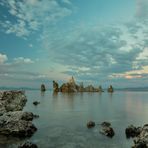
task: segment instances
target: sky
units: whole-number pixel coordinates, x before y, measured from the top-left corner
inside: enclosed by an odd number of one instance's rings
[[[52,81],[55,80],[61,83],[66,81],[73,75],[78,84],[82,82],[86,85],[91,84],[97,86],[108,87],[111,83],[115,88],[136,87],[143,87],[148,86],[148,4],[148,0],[6,0],[0,0],[0,86],[11,87],[32,87],[39,88],[41,83],[45,83],[49,88],[52,87]]]

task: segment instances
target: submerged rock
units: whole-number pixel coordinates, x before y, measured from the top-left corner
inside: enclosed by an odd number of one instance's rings
[[[2,115],[7,112],[12,111],[18,111],[22,110],[25,105],[27,101],[27,99],[24,93],[24,91],[1,91],[0,94],[0,115]]]
[[[35,144],[31,142],[28,141],[18,146],[18,148],[37,148],[39,147]]]
[[[10,112],[6,113],[1,116],[0,117],[0,134],[3,135],[7,136],[24,137],[28,137],[32,136],[37,129],[32,122],[33,118],[33,114],[30,112],[14,111],[16,112]]]
[[[101,124],[101,128],[100,133],[107,136],[108,137],[112,138],[115,134],[115,133],[112,127],[111,128],[111,124],[108,122],[104,122]]]
[[[87,123],[87,127],[90,128],[95,127],[95,122],[94,121],[90,121]]]
[[[32,103],[36,106],[41,103],[37,101],[35,101]]]

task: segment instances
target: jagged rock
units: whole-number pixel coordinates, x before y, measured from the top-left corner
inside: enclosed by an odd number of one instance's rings
[[[100,92],[104,92],[101,85],[100,87],[99,85],[98,91]]]
[[[27,101],[27,99],[24,93],[24,91],[1,91],[0,94],[0,115],[2,115],[7,112],[12,111],[17,111],[22,110],[25,105]]]
[[[79,85],[76,84],[74,78],[72,77],[67,83],[63,83],[59,88],[59,86],[57,82],[53,81],[53,91],[56,92],[70,93],[77,92],[103,92],[101,85],[99,88],[97,88],[93,87],[95,86],[90,85],[86,87],[83,86],[83,83],[82,83]]]
[[[108,87],[108,92],[113,93],[114,91],[113,87],[112,86],[111,84],[109,88]]]
[[[53,91],[55,92],[59,92],[59,86],[57,82],[55,81],[53,81]]]
[[[126,137],[128,138],[133,137],[131,138],[138,136],[140,134],[141,130],[141,128],[139,126],[138,128],[132,125],[128,126],[125,130]]]
[[[41,90],[42,92],[46,91],[46,88],[44,84],[41,85]]]
[[[37,101],[35,101],[32,103],[36,106],[41,103]]]
[[[133,148],[148,148],[147,142],[143,139],[139,139],[133,143],[135,143],[135,145],[131,147]]]
[[[9,136],[22,137],[28,137],[32,136],[37,129],[32,122],[33,116],[33,114],[29,112],[15,111],[14,112],[10,112],[6,113],[1,116],[0,117],[0,134],[3,135]]]
[[[17,147],[20,148],[37,148],[39,147],[35,144],[31,142],[28,141],[24,143]]]
[[[104,122],[101,124],[101,128],[100,133],[107,136],[108,137],[112,138],[115,134],[115,133],[112,127],[111,128],[111,124],[108,122]]]
[[[144,125],[143,128],[141,128],[140,133],[141,134],[137,134],[139,135],[134,139],[134,144],[136,144],[132,147],[135,148],[148,148],[148,124]]]
[[[87,92],[94,92],[94,87],[91,85],[90,85],[86,87],[85,90]]]
[[[90,121],[87,123],[87,127],[90,128],[95,127],[95,122],[94,121]]]
[[[74,79],[73,76],[68,82],[68,83],[61,84],[63,85],[60,87],[60,91],[65,93],[66,92],[70,93],[77,92],[78,92],[79,88],[78,84],[77,86]]]

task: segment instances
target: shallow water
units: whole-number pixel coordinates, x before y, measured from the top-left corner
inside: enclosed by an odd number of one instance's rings
[[[26,111],[30,111],[41,116],[37,119],[34,119],[33,123],[37,126],[38,130],[29,140],[37,144],[41,148],[130,148],[133,143],[132,140],[126,139],[125,133],[125,129],[128,125],[133,124],[137,126],[141,126],[148,123],[148,92],[131,92],[119,91],[112,94],[108,94],[107,92],[101,94],[99,93],[81,93],[61,94],[63,93],[55,94],[51,93],[53,92],[48,91],[44,93],[40,93],[40,91],[26,91],[28,101],[24,109]],[[92,129],[87,129],[86,124],[88,120],[92,120],[99,124],[104,121],[110,121],[115,131],[115,136],[111,139],[99,133],[99,125]],[[15,148],[18,143],[23,142],[18,139],[14,139],[0,138],[0,148]],[[37,106],[35,106],[31,103],[34,101],[38,101],[42,102]]]

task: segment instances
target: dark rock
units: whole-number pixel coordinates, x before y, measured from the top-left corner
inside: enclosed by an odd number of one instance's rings
[[[87,127],[90,128],[95,127],[95,122],[94,121],[90,121],[87,123]]]
[[[109,88],[108,87],[108,92],[113,93],[114,91],[113,87],[112,86],[111,84]]]
[[[46,88],[44,84],[41,85],[41,90],[42,92],[46,91]]]
[[[35,101],[32,103],[36,106],[41,103],[37,101]]]
[[[99,85],[98,91],[100,92],[104,92],[101,85],[100,87]]]
[[[141,130],[142,129],[138,127],[138,128],[132,125],[131,125],[125,129],[125,133],[127,138],[133,137],[131,138],[138,136],[140,134]]]
[[[111,124],[108,122],[104,122],[101,124],[101,128],[100,133],[107,136],[108,137],[112,138],[115,134],[115,133],[112,127],[111,128]]]
[[[71,78],[67,83],[63,83],[59,88],[59,86],[57,82],[53,81],[53,91],[56,92],[70,93],[79,92],[103,92],[101,85],[99,88],[96,88],[92,85],[90,85],[86,87],[83,86],[83,82],[78,85],[76,84],[74,79],[72,76]]]
[[[55,81],[53,81],[53,91],[55,92],[59,92],[59,86],[57,82]]]
[[[17,147],[20,148],[37,148],[39,147],[35,144],[31,142],[26,142]]]
[[[18,111],[22,110],[25,105],[27,101],[27,99],[24,93],[24,91],[1,91],[0,94],[0,115],[2,115],[7,112],[12,111]]]
[[[60,88],[60,91],[64,93],[68,92],[66,93],[72,93],[77,92],[76,88],[74,87],[72,87],[74,86],[68,83],[64,83]]]
[[[143,139],[139,139],[136,141],[134,141],[135,145],[131,147],[134,148],[148,148],[147,142]]]
[[[33,114],[29,112],[16,111],[14,112],[10,112],[6,113],[1,116],[0,117],[0,134],[3,135],[9,136],[22,137],[28,137],[32,136],[37,129],[34,125],[31,120],[33,119]]]
[[[22,113],[21,117],[22,115],[21,119],[24,120],[28,121],[32,121],[34,116],[32,112],[22,112]],[[20,112],[20,114],[21,114],[21,113]]]
[[[127,128],[126,128],[125,132],[127,137],[129,138],[130,137],[134,138],[134,146],[131,147],[134,148],[148,148],[148,124],[147,124],[142,127],[135,127],[132,125],[131,125]]]
[[[148,148],[148,124],[144,125],[143,128],[141,128],[140,133],[141,134],[137,134],[139,135],[134,139],[135,146],[134,144],[133,148]]]

